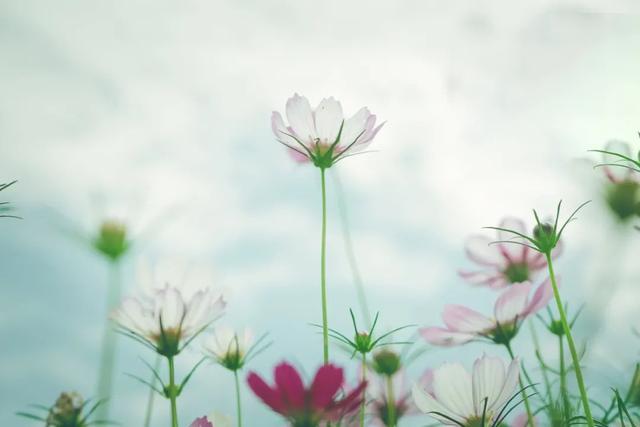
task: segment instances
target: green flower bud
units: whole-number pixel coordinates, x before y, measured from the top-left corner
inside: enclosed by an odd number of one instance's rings
[[[558,237],[554,229],[553,225],[546,223],[541,223],[534,228],[533,234],[537,244],[539,250],[544,253],[550,253],[555,247],[558,241]]]
[[[95,248],[101,253],[113,261],[115,261],[125,254],[129,247],[130,246],[127,238],[126,226],[122,223],[114,220],[106,220],[101,226],[98,236],[95,238],[93,243]]]
[[[390,350],[382,350],[373,355],[373,368],[376,373],[387,376],[392,376],[400,370],[401,366],[401,361],[399,356],[394,352]]]
[[[370,335],[366,332],[360,332],[355,335],[354,344],[355,342],[355,351],[362,353],[368,353],[372,348],[372,340]]]
[[[640,186],[637,182],[629,181],[622,181],[624,182],[613,183],[608,186],[606,192],[606,201],[611,210],[615,213],[619,220],[624,221],[632,217],[640,214]]]
[[[563,325],[561,321],[562,320],[552,320],[547,326],[548,330],[553,334],[559,337],[563,337],[565,333]]]

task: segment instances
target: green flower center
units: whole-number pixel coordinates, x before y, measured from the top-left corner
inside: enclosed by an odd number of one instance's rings
[[[528,265],[525,263],[511,263],[507,267],[503,272],[510,284],[516,283],[520,283],[529,280],[530,272]]]

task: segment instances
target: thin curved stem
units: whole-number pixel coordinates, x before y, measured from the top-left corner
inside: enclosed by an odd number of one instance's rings
[[[237,425],[238,427],[242,427],[242,416],[241,401],[240,386],[239,382],[238,371],[236,370],[235,369],[234,373],[236,397],[237,420]]]
[[[152,388],[150,388],[149,393],[143,427],[150,427],[151,423],[152,416],[155,396],[156,391]],[[161,357],[157,354],[156,360],[154,364],[154,371],[157,372],[160,366]],[[158,381],[154,373],[152,374],[151,383],[154,387]]]
[[[178,427],[177,402],[177,386],[175,382],[175,372],[174,361],[173,357],[168,357],[169,371],[169,384],[168,388],[171,410],[171,415],[172,427]]]
[[[326,284],[326,188],[325,169],[320,167],[321,173],[322,210],[322,222],[321,245],[321,291],[322,313],[323,337],[323,359],[325,364],[327,364],[329,360],[329,345],[327,311]]]
[[[576,348],[566,316],[558,288],[550,253],[545,253],[547,264],[557,306],[571,355],[575,374],[579,389],[586,420],[588,426],[593,427],[595,426],[586,389],[578,355]]]
[[[109,272],[106,309],[107,311],[107,318],[102,340],[100,361],[99,376],[97,390],[97,397],[100,399],[105,399],[103,404],[98,407],[97,412],[97,418],[106,420],[109,419],[109,411],[113,388],[113,374],[115,363],[117,337],[115,332],[112,327],[111,321],[108,316],[115,307],[119,304],[121,297],[121,288],[120,265],[118,261],[113,261],[109,263]]]
[[[334,178],[339,212],[342,224],[344,244],[348,262],[351,270],[354,284],[356,288],[356,292],[361,311],[367,328],[371,327],[372,321],[363,281],[355,254],[351,237],[348,213],[343,188],[337,171],[334,171],[333,176]]]
[[[519,379],[519,382],[524,403],[527,416],[527,422],[526,426],[533,427],[535,426],[534,419],[529,400],[528,399],[527,393],[522,383],[522,379]],[[513,352],[509,342],[506,342],[505,346],[512,360],[514,360],[515,356]],[[532,382],[528,379],[529,383]]]
[[[564,349],[563,337],[559,335],[558,339],[559,343],[559,367],[560,389],[560,393],[562,401],[563,406],[564,418],[565,420],[570,418],[569,407],[569,397],[567,388],[565,360]]]

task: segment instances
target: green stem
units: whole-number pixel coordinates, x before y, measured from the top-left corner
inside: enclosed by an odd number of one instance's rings
[[[594,427],[595,425],[591,411],[589,401],[584,382],[584,380],[577,351],[566,316],[558,288],[550,253],[545,253],[550,278],[554,292],[554,296],[568,344],[574,367],[574,370],[580,393],[588,427]]]
[[[235,369],[234,373],[236,397],[237,420],[237,425],[238,427],[242,427],[242,416],[241,403],[240,386],[239,382],[238,371],[236,370]]]
[[[394,427],[397,425],[396,414],[395,401],[392,376],[390,374],[387,378],[387,407],[388,423],[388,427]]]
[[[362,393],[362,401],[360,407],[360,427],[364,427],[365,416],[366,396],[366,388],[365,388]],[[366,381],[366,367],[367,369],[366,360],[366,353],[362,353],[362,382]]]
[[[155,396],[156,391],[152,388],[150,388],[147,402],[147,406],[145,414],[144,422],[143,427],[148,427],[152,424],[150,422],[152,418],[153,409]],[[154,371],[157,372],[160,366],[161,358],[158,354],[154,364]],[[155,387],[157,380],[155,375],[152,375],[150,380],[151,384]]]
[[[169,371],[169,383],[168,390],[171,408],[171,413],[172,427],[178,427],[177,403],[177,399],[178,391],[177,386],[175,382],[175,372],[174,361],[173,357],[168,357]]]
[[[363,281],[357,261],[351,238],[347,208],[345,200],[343,188],[336,170],[333,174],[335,184],[338,206],[342,225],[345,250],[347,258],[352,274],[361,311],[368,329],[372,326],[372,321]]]
[[[522,390],[521,392],[523,399],[527,416],[527,426],[533,427],[535,426],[534,421],[533,414],[531,408],[530,403],[527,396],[527,391],[525,390],[521,379],[519,379],[519,385]],[[505,346],[512,360],[514,360],[515,356],[513,352],[509,342],[506,342]],[[530,380],[527,381],[531,384]]]
[[[563,405],[564,418],[565,420],[569,419],[569,398],[567,389],[566,378],[566,372],[565,361],[564,348],[563,337],[559,335],[559,362],[560,392]]]
[[[115,363],[117,338],[108,316],[117,306],[120,302],[121,294],[120,266],[117,260],[109,263],[109,272],[106,309],[107,313],[107,318],[103,335],[101,347],[100,366],[97,390],[97,397],[106,401],[96,409],[98,419],[106,420],[109,419],[109,410],[113,387],[113,374]]]
[[[546,395],[548,398],[548,405],[551,405],[553,401],[551,390],[551,385],[546,367],[541,354],[538,336],[536,330],[532,321],[529,321],[528,323],[534,345],[534,349],[539,362],[542,374],[545,387]],[[527,380],[531,383],[530,379]]]
[[[321,247],[321,290],[323,337],[323,360],[326,365],[329,361],[329,345],[328,332],[327,309],[326,286],[326,190],[325,169],[320,167],[321,171],[322,201],[322,224]]]

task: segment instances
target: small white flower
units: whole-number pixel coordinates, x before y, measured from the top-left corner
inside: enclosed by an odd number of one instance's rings
[[[168,285],[164,288],[145,296],[126,298],[111,316],[113,321],[135,338],[151,347],[160,354],[169,357],[175,356],[198,334],[214,321],[222,315],[225,305],[223,298],[214,294],[209,288],[196,292],[189,298],[185,298],[179,289]]]
[[[234,371],[242,368],[246,357],[253,344],[254,337],[252,332],[247,328],[240,334],[227,327],[217,327],[213,332],[206,337],[203,343],[203,347],[204,353],[226,368]]]
[[[417,384],[413,387],[412,393],[416,405],[419,409],[445,425],[455,425],[469,427],[479,426],[484,416],[485,425],[492,426],[500,421],[501,412],[517,391],[519,376],[519,363],[518,359],[513,360],[506,369],[503,359],[485,356],[475,361],[471,375],[463,366],[457,363],[448,363],[433,371],[433,382],[425,388]]]

